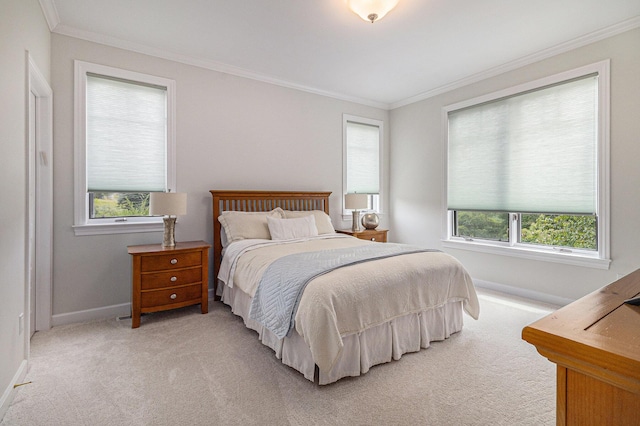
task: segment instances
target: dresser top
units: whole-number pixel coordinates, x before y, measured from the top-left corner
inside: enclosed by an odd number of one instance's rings
[[[541,354],[556,363],[582,371],[586,374],[607,376],[598,378],[640,394],[640,306],[634,306],[622,303],[627,299],[638,296],[640,292],[640,269],[630,274],[564,307],[524,328],[522,334],[523,339],[534,345]]]

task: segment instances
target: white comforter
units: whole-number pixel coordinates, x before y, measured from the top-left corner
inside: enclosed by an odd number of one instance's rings
[[[315,363],[323,371],[329,371],[343,349],[342,336],[360,332],[370,327],[384,323],[394,318],[440,306],[453,301],[462,301],[464,310],[476,320],[479,314],[479,306],[472,280],[462,265],[454,258],[443,252],[423,252],[382,259],[341,268],[318,277],[311,281],[304,291],[295,319],[295,328],[309,346]],[[250,296],[254,295],[261,276],[270,263],[282,256],[303,251],[313,251],[356,246],[363,244],[380,244],[341,235],[333,235],[299,240],[278,241],[262,240],[246,240],[235,242],[226,248],[218,278],[229,286],[236,286]]]

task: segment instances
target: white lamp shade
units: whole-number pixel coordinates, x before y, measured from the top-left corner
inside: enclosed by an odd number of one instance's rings
[[[368,194],[350,193],[345,195],[345,209],[351,209],[355,210],[364,209],[368,208]]]
[[[383,18],[384,16],[396,6],[399,0],[345,0],[350,9],[358,15],[364,20],[369,22],[373,22]]]
[[[150,195],[150,215],[167,215],[172,216],[185,215],[187,212],[187,193],[176,193],[170,192],[166,193],[162,192],[152,192]]]

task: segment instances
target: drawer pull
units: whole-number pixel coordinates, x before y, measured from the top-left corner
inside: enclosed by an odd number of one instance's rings
[[[171,282],[175,282],[177,281],[177,277],[176,276],[172,276],[170,279]]]
[[[178,262],[179,261],[175,258],[171,259],[170,263],[173,265],[177,264]]]
[[[174,293],[170,295],[170,299],[175,300],[177,297],[178,296]]]

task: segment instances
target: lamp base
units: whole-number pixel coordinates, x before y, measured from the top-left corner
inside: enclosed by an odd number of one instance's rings
[[[353,210],[352,213],[352,232],[361,232],[360,223],[360,212],[356,210]]]
[[[163,218],[164,226],[163,242],[162,245],[164,247],[175,247],[176,243],[175,242],[175,227],[176,217],[167,216]]]

